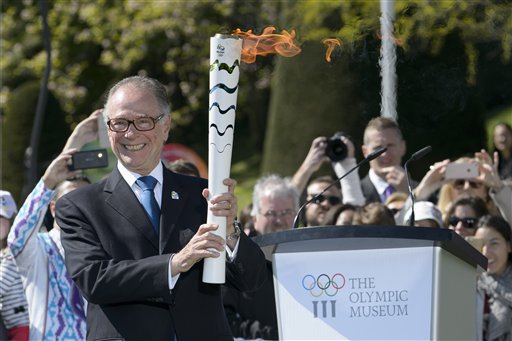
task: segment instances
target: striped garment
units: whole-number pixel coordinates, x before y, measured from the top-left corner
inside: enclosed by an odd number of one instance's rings
[[[86,331],[84,301],[66,270],[60,240],[60,231],[53,229],[48,233],[39,233],[49,203],[54,191],[47,188],[41,179],[21,207],[8,236],[8,244],[14,257],[22,279],[29,305],[30,323],[30,340],[84,340]]]
[[[29,325],[28,307],[21,279],[9,248],[5,248],[0,253],[0,310],[1,316],[7,330],[16,327]]]

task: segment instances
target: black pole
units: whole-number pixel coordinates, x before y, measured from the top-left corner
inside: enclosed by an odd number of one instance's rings
[[[34,188],[37,182],[38,174],[38,152],[41,133],[45,110],[47,101],[48,89],[48,82],[51,69],[51,35],[47,19],[48,8],[46,0],[40,0],[39,5],[41,13],[43,37],[45,49],[47,55],[47,59],[43,77],[40,88],[31,136],[30,144],[25,153],[26,179],[23,191],[23,197],[26,197],[30,191]]]

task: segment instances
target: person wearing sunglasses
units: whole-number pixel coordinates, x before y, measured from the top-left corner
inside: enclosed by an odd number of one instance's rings
[[[306,191],[307,187],[314,173],[318,171],[323,164],[330,163],[337,178],[345,174],[356,165],[355,150],[354,144],[350,138],[341,134],[337,134],[329,139],[324,136],[317,137],[313,140],[307,155],[300,166],[294,174],[292,180],[301,196]],[[357,171],[350,173],[335,186],[341,189],[341,197],[344,204],[361,205],[365,204],[365,198],[361,189],[359,176]],[[338,145],[343,144],[346,148],[346,157],[339,156],[332,160],[332,148],[333,141],[337,141]],[[328,151],[331,147],[331,152]]]
[[[342,202],[341,192],[338,186],[332,186],[320,195],[318,195],[334,181],[330,176],[322,176],[312,180],[308,185],[306,189],[306,200],[310,200],[316,196],[315,200],[307,205],[305,210],[306,226],[319,226],[324,225],[324,222],[326,214],[332,207],[337,205]]]
[[[481,274],[478,279],[477,286],[477,340],[484,340],[488,341],[501,340],[512,340],[512,245],[511,226],[502,217],[498,216],[486,215],[479,220],[476,229],[475,237],[481,241],[483,255],[488,259],[487,271]]]
[[[464,197],[457,200],[450,206],[444,219],[444,225],[447,226],[463,237],[473,236],[476,230],[478,219],[488,213],[488,211],[485,203],[480,197]]]
[[[485,150],[474,153],[474,157],[462,157],[455,160],[454,163],[473,163],[478,165],[478,176],[470,178],[464,178],[446,179],[445,174],[447,166],[452,162],[448,159],[437,162],[430,166],[430,168],[414,191],[416,200],[429,200],[436,202],[444,217],[451,204],[461,197],[473,196],[481,198],[484,202],[489,213],[503,216],[508,222],[512,221],[512,190],[504,181],[500,179],[496,164]]]

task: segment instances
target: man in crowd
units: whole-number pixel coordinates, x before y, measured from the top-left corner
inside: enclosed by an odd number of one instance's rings
[[[103,113],[108,126],[108,135],[112,149],[118,160],[117,166],[107,178],[99,182],[76,190],[64,196],[58,201],[56,218],[63,233],[62,241],[66,256],[66,265],[73,279],[88,302],[87,321],[87,339],[194,340],[232,340],[232,336],[222,305],[220,286],[202,282],[203,258],[219,257],[221,252],[226,250],[228,260],[226,265],[227,283],[241,290],[255,290],[266,280],[264,255],[257,245],[235,227],[234,220],[237,210],[237,200],[233,193],[236,182],[231,179],[223,180],[228,192],[217,194],[209,193],[205,179],[177,174],[166,169],[160,159],[161,149],[168,137],[171,125],[170,109],[165,88],[161,83],[148,77],[134,76],[122,80],[110,89]],[[216,216],[227,217],[227,240],[213,233],[219,227],[215,224],[205,224],[208,208]]]
[[[337,177],[341,177],[356,165],[355,150],[353,142],[346,136],[338,134],[329,139],[326,137],[321,136],[314,139],[306,157],[298,169],[293,176],[293,182],[301,194],[306,188],[306,200],[311,199],[314,195],[318,194],[334,181],[332,177],[320,176],[310,181],[311,176],[320,169],[321,165],[325,163],[330,162]],[[306,226],[316,226],[324,224],[323,220],[326,213],[332,206],[342,202],[346,204],[359,205],[363,205],[365,201],[361,188],[358,174],[356,170],[326,191],[325,195],[309,204],[306,209]],[[338,146],[341,142],[345,147],[342,152],[338,152],[335,159],[331,159],[333,152],[329,153],[327,148],[331,148],[329,142],[334,139],[339,139]]]
[[[370,120],[365,129],[364,134],[364,143],[362,147],[362,152],[365,157],[371,153],[383,147],[387,147],[387,151],[377,158],[370,162],[370,169],[368,173],[361,181],[361,186],[366,203],[375,202],[385,203],[387,197],[396,191],[407,193],[408,191],[406,173],[402,166],[402,159],[406,152],[406,143],[403,139],[401,131],[397,123],[393,120],[385,117],[380,116]]]
[[[272,266],[271,262],[267,260],[267,267],[268,279],[261,288],[253,292],[241,292],[232,288],[224,287],[223,292],[224,307],[234,336],[246,339],[255,339],[278,340],[278,332]],[[274,174],[261,177],[255,185],[253,193],[253,207],[252,214],[255,232],[259,235],[290,230],[293,224],[293,220],[298,208],[299,197],[296,189],[289,178],[283,178]]]

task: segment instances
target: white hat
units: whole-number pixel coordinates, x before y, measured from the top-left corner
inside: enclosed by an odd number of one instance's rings
[[[432,203],[428,201],[419,201],[414,204],[415,221],[424,220],[430,219],[436,222],[440,228],[444,226],[442,219],[442,215],[439,209]],[[404,217],[404,222],[409,222],[411,214],[411,209],[409,208]]]
[[[0,190],[0,216],[5,218],[10,219],[17,213],[17,208],[14,200],[12,196],[8,191]]]

